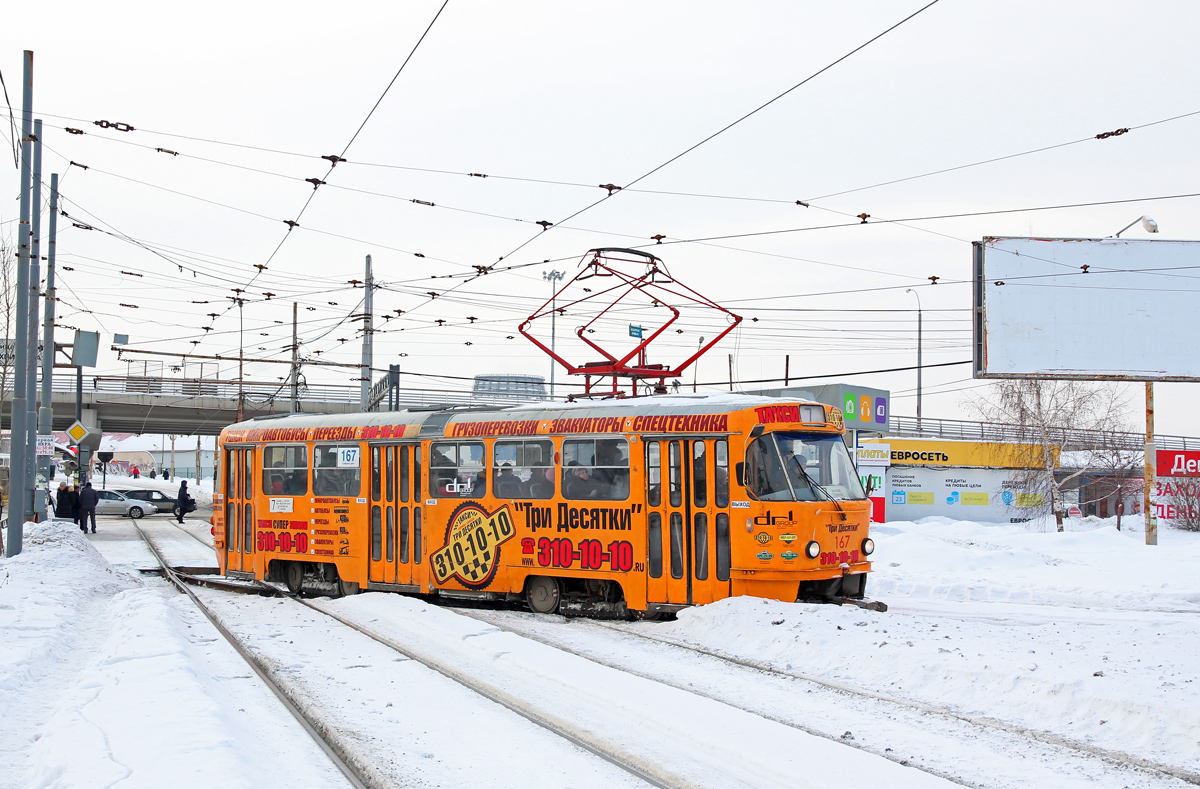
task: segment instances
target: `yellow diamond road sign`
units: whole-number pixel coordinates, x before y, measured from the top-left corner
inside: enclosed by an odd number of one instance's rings
[[[75,421],[67,430],[66,432],[73,442],[77,444],[89,433],[88,429],[79,421]]]

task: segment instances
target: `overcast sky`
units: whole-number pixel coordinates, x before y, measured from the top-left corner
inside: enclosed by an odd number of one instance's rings
[[[207,3],[203,7],[121,2],[27,4],[23,24],[4,26],[0,63],[14,109],[20,106],[21,49],[35,50],[35,114],[46,120],[44,178],[59,171],[68,214],[107,233],[59,224],[60,325],[130,334],[130,348],[205,354],[236,352],[240,335],[232,288],[246,287],[243,340],[249,357],[287,358],[293,300],[299,302],[304,357],[357,363],[360,338],[354,321],[365,254],[374,256],[378,314],[375,365],[426,374],[549,373],[549,360],[515,330],[551,293],[542,271],[575,272],[589,247],[651,245],[675,277],[744,317],[744,323],[698,364],[698,380],[727,390],[729,353],[738,379],[779,378],[789,355],[791,376],[828,375],[915,365],[917,298],[924,309],[926,365],[970,359],[970,242],[988,235],[1106,237],[1145,213],[1159,221],[1162,238],[1200,238],[1195,198],[889,224],[885,220],[1195,193],[1200,114],[1150,125],[1200,110],[1200,73],[1193,55],[1200,5],[1182,2],[1041,2],[944,0],[741,123],[637,184],[545,233],[537,221],[558,223],[607,194],[597,184],[627,184],[841,57],[923,6],[924,2],[450,2],[323,187],[304,182],[329,171],[321,156],[342,153],[439,8],[437,1],[398,3]],[[924,415],[960,418],[962,397],[987,388],[960,365],[926,370]],[[1158,386],[1158,432],[1200,434],[1193,384]],[[689,314],[651,361],[679,361],[721,322]],[[915,372],[827,378],[891,389],[895,414],[915,414]],[[10,234],[18,212],[18,178],[9,155],[0,216]],[[307,369],[308,382],[352,385],[356,371]],[[583,320],[581,311],[559,319],[559,343],[579,361],[591,360],[564,339]],[[286,365],[248,364],[247,379],[276,381]],[[609,324],[606,338],[620,342],[626,323],[644,319],[630,312]],[[1130,426],[1140,429],[1141,387],[1130,386]],[[404,386],[459,387],[459,381],[404,377]],[[917,179],[928,173],[1052,146],[1047,150]],[[124,374],[126,365],[108,352],[98,372]],[[97,119],[130,124],[135,132],[99,128]],[[473,281],[461,276],[494,263],[497,270]],[[1131,132],[1098,141],[1095,134],[1127,127]],[[696,239],[793,230],[707,242]],[[311,197],[297,230],[286,230]]]

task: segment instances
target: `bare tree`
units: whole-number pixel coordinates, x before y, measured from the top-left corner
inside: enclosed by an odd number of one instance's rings
[[[13,341],[12,334],[14,330],[13,319],[15,312],[15,277],[16,251],[10,237],[6,235],[0,238],[0,320],[3,320],[3,335],[0,347],[0,411],[3,411],[11,395],[13,372]]]
[[[1032,379],[1012,379],[998,382],[989,395],[976,395],[965,400],[965,407],[984,421],[1013,426],[1017,443],[1004,449],[1027,466],[1027,470],[1014,473],[1014,480],[1030,493],[1042,495],[1055,517],[1058,530],[1062,532],[1066,493],[1084,475],[1097,472],[1113,459],[1111,433],[1126,427],[1122,422],[1125,401],[1114,386],[1089,384],[1085,382]]]

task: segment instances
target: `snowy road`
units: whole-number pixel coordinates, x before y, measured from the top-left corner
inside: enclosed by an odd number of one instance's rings
[[[386,593],[311,602],[372,634],[376,641],[298,602],[199,589],[198,593],[322,727],[377,786],[645,786],[638,778],[529,720],[540,721],[668,786],[928,786],[1045,787],[1182,787],[1200,781],[1200,699],[1195,680],[1200,649],[1200,538],[1167,530],[1157,550],[1101,524],[1077,524],[1066,535],[934,519],[880,527],[874,592],[892,606],[888,613],[740,598],[682,612],[676,622],[618,623],[543,617],[512,611],[456,610]],[[0,786],[144,786],[170,775],[172,785],[344,785],[344,779],[186,598],[136,570],[156,565],[129,522],[107,518],[96,537],[44,525],[32,528],[24,555],[0,564],[0,627],[12,635],[0,650],[0,735],[16,745]],[[213,565],[207,525],[191,520],[182,530],[161,517],[140,524],[172,564]],[[517,714],[469,689],[474,687],[522,713]]]

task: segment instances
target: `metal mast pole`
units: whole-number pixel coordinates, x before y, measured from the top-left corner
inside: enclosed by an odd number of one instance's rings
[[[196,447],[196,478],[195,476],[197,487],[202,477],[201,471],[202,465],[202,457],[201,438],[198,433],[196,437],[197,442]]]
[[[917,399],[916,406],[917,426],[918,432],[921,428],[922,416],[922,374],[923,362],[922,358],[923,352],[923,312],[920,298],[918,292],[910,288],[905,291],[911,293],[917,298],[918,304],[918,336],[917,359]]]
[[[556,295],[557,289],[556,282],[565,276],[565,272],[554,270],[547,272],[543,272],[543,278],[550,282],[552,290],[551,313],[551,325],[552,329],[551,344],[551,351],[555,351],[556,327]],[[556,362],[552,357],[551,361],[550,382],[550,399],[553,400],[555,393],[555,374]]]
[[[360,395],[360,410],[364,412],[369,411],[369,404],[371,385],[371,374],[373,347],[372,311],[373,307],[373,280],[371,255],[366,255],[365,262],[365,286],[363,332],[361,368]]]
[[[27,366],[24,372],[27,411],[26,422],[26,451],[25,462],[27,478],[30,482],[32,515],[36,517],[45,512],[44,499],[37,494],[36,457],[38,406],[37,371],[39,335],[40,257],[41,235],[41,197],[42,121],[35,118],[33,126],[33,166],[31,187],[31,247],[29,271],[29,288],[27,341],[28,345]]]
[[[56,299],[55,276],[57,218],[58,206],[58,174],[51,174],[50,183],[50,206],[45,304],[44,312],[42,374],[40,406],[38,417],[38,435],[52,436],[53,424],[52,395],[55,348],[54,339],[54,326],[56,314]],[[53,466],[53,456],[39,458],[39,468],[45,473],[47,480],[51,479]]]
[[[292,361],[290,375],[291,397],[291,402],[290,413],[297,413],[299,409],[298,404],[299,355],[298,350],[298,302],[293,302],[293,327]]]
[[[1145,545],[1157,545],[1157,522],[1156,515],[1151,498],[1153,487],[1156,481],[1156,449],[1154,441],[1154,412],[1153,383],[1148,381],[1145,383],[1146,403],[1146,432],[1144,454],[1144,497]]]
[[[10,419],[10,510],[7,523],[6,556],[13,557],[22,551],[23,524],[28,516],[32,501],[31,487],[25,473],[27,403],[23,375],[26,367],[28,351],[28,326],[27,322],[30,243],[30,197],[32,144],[33,52],[26,49],[24,53],[22,87],[20,202],[20,216],[18,234],[17,286],[13,376],[14,380]]]
[[[243,300],[239,297],[237,301],[239,312],[239,374],[238,379],[239,383],[236,419],[238,423],[243,422],[244,398],[244,345]],[[174,455],[171,463],[174,468]]]

